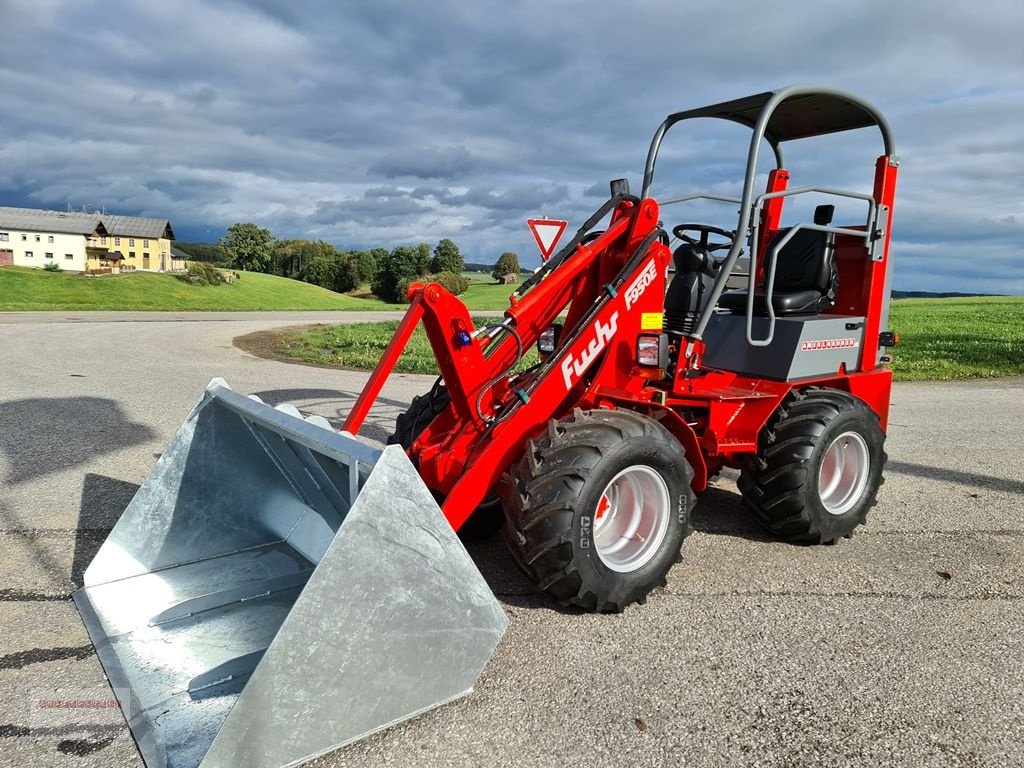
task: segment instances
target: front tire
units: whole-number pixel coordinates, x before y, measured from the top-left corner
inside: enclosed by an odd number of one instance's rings
[[[695,500],[690,486],[694,473],[679,442],[656,421],[628,410],[579,410],[557,422],[552,419],[547,432],[528,442],[522,458],[503,477],[501,492],[506,518],[506,538],[515,559],[534,585],[561,604],[591,611],[618,612],[633,602],[644,602],[651,589],[665,585],[667,572],[678,559],[681,545],[689,530],[689,515]]]
[[[885,437],[876,414],[861,400],[844,391],[825,388],[811,388],[792,393],[761,431],[758,454],[746,462],[738,482],[746,507],[763,526],[783,539],[802,544],[832,543],[841,538],[851,536],[855,528],[863,524],[883,481],[882,474],[887,457],[883,449]]]

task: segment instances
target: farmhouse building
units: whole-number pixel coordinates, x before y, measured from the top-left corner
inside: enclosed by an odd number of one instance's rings
[[[40,268],[50,264],[58,264],[63,270],[81,272],[102,272],[127,270],[170,271],[183,266],[181,260],[172,260],[171,245],[174,235],[169,221],[164,219],[122,216],[97,213],[67,212],[22,208],[0,207],[0,266],[7,264]]]

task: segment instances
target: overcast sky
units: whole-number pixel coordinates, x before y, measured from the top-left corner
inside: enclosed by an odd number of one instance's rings
[[[637,193],[650,137],[667,113],[804,81],[850,89],[879,106],[892,122],[902,169],[894,219],[896,289],[1024,292],[1024,5],[1020,0],[789,2],[636,1],[632,3],[432,0],[341,2],[180,0],[136,3],[47,0],[0,0],[0,204],[58,208],[104,207],[110,212],[169,217],[180,240],[216,240],[233,221],[255,221],[280,237],[323,238],[343,248],[455,239],[469,260],[493,262],[502,250],[516,250],[527,264],[539,259],[524,220],[534,215],[569,219],[571,231],[604,201],[609,179],[627,176]],[[704,121],[668,134],[654,196],[713,190],[738,193],[748,134],[739,126]],[[793,184],[845,184],[867,191],[880,137],[867,130],[786,146]],[[735,226],[733,208],[666,208],[666,226],[689,220]]]

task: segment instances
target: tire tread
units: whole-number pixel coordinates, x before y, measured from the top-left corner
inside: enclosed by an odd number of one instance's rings
[[[618,612],[633,602],[643,602],[651,588],[665,582],[663,574],[645,588],[606,591],[585,583],[574,563],[572,532],[581,488],[585,485],[595,464],[624,441],[633,438],[657,441],[672,450],[675,440],[660,424],[645,416],[624,409],[583,411],[577,407],[570,416],[560,421],[550,420],[542,433],[527,442],[521,459],[506,472],[501,483],[506,516],[506,539],[515,560],[536,587],[564,605],[589,611]],[[690,473],[684,479],[688,489],[693,475],[688,463],[683,461]],[[691,490],[688,509],[694,504]]]
[[[794,543],[807,544],[831,543],[840,538],[852,535],[852,529],[865,523],[868,510],[877,503],[877,490],[885,478],[880,478],[868,502],[862,504],[850,530],[838,534],[825,530],[808,504],[809,469],[807,465],[830,423],[843,414],[857,412],[881,434],[876,415],[863,401],[844,391],[824,387],[792,392],[762,430],[757,459],[745,462],[738,484],[745,506],[759,523],[772,532]],[[885,463],[887,457],[883,449],[880,454],[881,464]]]

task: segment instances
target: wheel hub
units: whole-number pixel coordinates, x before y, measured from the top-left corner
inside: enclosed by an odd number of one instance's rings
[[[818,477],[818,485],[819,495],[823,506],[832,515],[841,515],[850,511],[862,498],[867,486],[870,475],[870,462],[868,446],[863,436],[857,432],[850,431],[841,434],[833,440],[824,453]]]
[[[620,471],[605,488],[595,510],[594,531],[595,547],[601,561],[610,569],[617,572],[632,572],[646,565],[658,552],[668,532],[671,508],[667,485],[659,473],[646,465],[636,465]]]

